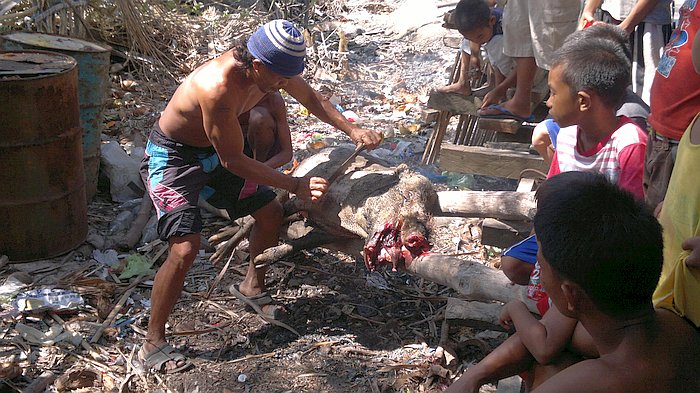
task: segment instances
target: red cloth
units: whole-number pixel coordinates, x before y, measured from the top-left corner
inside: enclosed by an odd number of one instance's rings
[[[687,1],[680,8],[678,26],[672,35],[670,41],[665,48],[654,78],[650,93],[650,113],[648,122],[658,134],[674,140],[680,140],[684,132],[694,117],[700,110],[700,76],[693,67],[691,53],[692,43],[700,26],[700,8],[695,1]]]

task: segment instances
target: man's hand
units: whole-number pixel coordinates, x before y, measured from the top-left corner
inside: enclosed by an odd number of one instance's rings
[[[686,239],[680,246],[685,250],[691,251],[689,255],[685,262],[687,267],[700,268],[700,236],[696,236]]]
[[[378,132],[367,129],[361,128],[356,128],[349,135],[353,141],[356,145],[362,143],[369,150],[377,148],[383,141],[383,134]]]
[[[321,199],[328,189],[328,183],[325,178],[317,177],[302,177],[297,180],[296,190],[289,190],[299,198],[306,201],[310,200],[315,202]]]

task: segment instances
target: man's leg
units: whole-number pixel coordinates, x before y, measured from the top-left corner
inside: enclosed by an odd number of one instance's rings
[[[239,288],[240,292],[249,297],[260,294],[265,291],[265,278],[266,268],[255,269],[254,259],[266,249],[278,245],[279,233],[283,217],[283,210],[281,204],[275,199],[250,215],[256,220],[249,237],[250,247],[250,263],[245,277]],[[267,312],[264,306],[263,311]]]
[[[143,353],[149,353],[166,343],[165,334],[165,326],[171,312],[181,293],[186,275],[193,263],[200,246],[200,233],[180,237],[174,236],[169,239],[169,250],[168,257],[155,276],[151,297],[151,311],[146,339],[143,345]],[[166,363],[166,369],[173,369],[184,365],[186,361],[182,360],[177,363],[173,361]]]
[[[277,139],[275,122],[273,117],[267,109],[263,107],[254,107],[250,112],[248,130],[247,135],[247,139],[253,152],[253,158],[259,161],[264,162],[270,158],[274,146]]]
[[[527,118],[531,115],[531,95],[533,82],[537,67],[534,57],[519,57],[514,59],[516,60],[516,85],[513,97],[509,100],[502,103],[501,106],[516,115]],[[498,111],[492,113],[487,110],[482,115],[499,115]]]

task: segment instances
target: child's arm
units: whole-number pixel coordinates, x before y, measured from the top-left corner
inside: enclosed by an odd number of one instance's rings
[[[489,105],[494,104],[498,104],[506,95],[507,89],[516,85],[516,73],[517,72],[513,71],[499,83],[484,97],[481,109],[486,109]],[[494,71],[502,76],[502,73],[494,66]]]
[[[518,333],[522,342],[539,364],[548,364],[558,353],[562,351],[570,340],[576,326],[577,320],[565,316],[553,305],[541,320],[537,320],[530,312],[527,307],[522,301],[514,300],[504,306],[500,319],[503,326],[507,328],[514,327]]]

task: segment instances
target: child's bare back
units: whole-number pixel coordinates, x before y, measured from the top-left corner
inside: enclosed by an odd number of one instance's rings
[[[538,388],[535,392],[614,392],[657,393],[700,392],[700,334],[685,321],[669,311],[658,309],[654,315],[635,324],[627,323],[627,327],[613,328],[618,331],[611,334],[618,338],[607,343],[609,352],[601,354],[600,358],[583,361],[572,366],[557,374]]]

